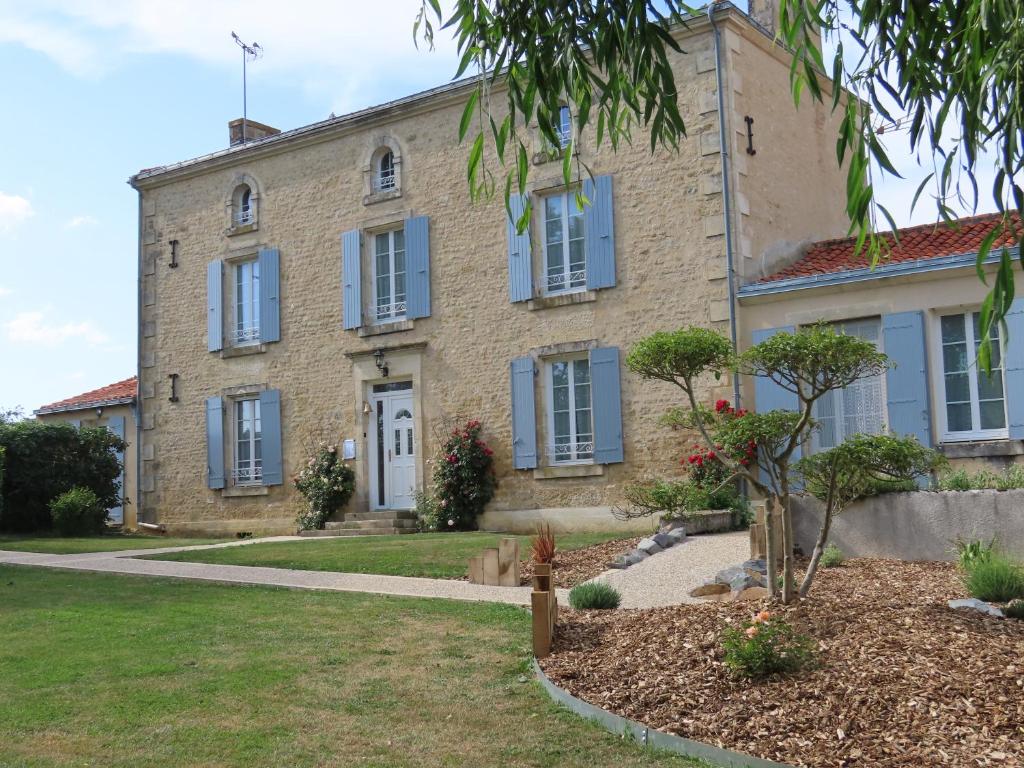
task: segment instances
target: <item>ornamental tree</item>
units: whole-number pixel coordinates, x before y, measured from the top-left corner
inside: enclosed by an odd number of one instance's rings
[[[493,465],[493,451],[482,438],[483,429],[480,420],[469,420],[462,426],[452,430],[443,445],[433,475],[434,489],[438,502],[438,530],[473,530],[477,528],[477,519],[493,496],[497,485]]]
[[[781,600],[786,604],[797,598],[793,564],[794,538],[789,498],[794,491],[793,462],[797,449],[806,442],[814,427],[813,405],[829,391],[845,387],[862,378],[880,374],[888,367],[887,359],[873,344],[853,336],[838,334],[828,325],[817,324],[792,333],[781,332],[735,356],[730,343],[723,335],[705,328],[691,327],[672,332],[658,332],[636,344],[627,357],[627,366],[642,377],[671,383],[682,389],[687,402],[668,417],[678,425],[692,429],[734,477],[743,479],[765,499],[769,594],[780,598],[777,582],[777,562],[783,561]],[[698,388],[710,373],[717,378],[729,370],[768,380],[796,396],[797,409],[748,412],[718,403],[714,410],[698,402]],[[782,541],[776,539],[776,520],[781,521]]]

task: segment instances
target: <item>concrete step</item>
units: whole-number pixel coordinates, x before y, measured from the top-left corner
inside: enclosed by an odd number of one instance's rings
[[[412,534],[416,533],[416,528],[374,528],[372,529],[331,529],[300,531],[299,535],[303,537],[343,537]]]
[[[380,520],[416,520],[417,516],[415,512],[411,510],[376,510],[365,512],[349,512],[344,514],[344,518],[345,522],[357,521]]]
[[[348,521],[342,522],[337,528],[347,530],[354,530],[358,529],[367,530],[375,530],[379,528],[390,528],[417,529],[417,522],[415,519],[379,519]]]

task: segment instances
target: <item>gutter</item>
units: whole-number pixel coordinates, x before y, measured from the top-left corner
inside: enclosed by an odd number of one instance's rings
[[[713,32],[718,109],[718,115],[722,180],[723,208],[726,250],[727,283],[730,335],[733,352],[738,352],[738,339],[732,222],[732,207],[729,164],[728,136],[723,85],[723,72],[721,50],[721,34],[714,18],[717,2],[710,2],[707,8],[707,16]],[[733,382],[733,407],[738,409],[741,404],[739,372],[734,372],[732,378]]]
[[[98,401],[87,403],[77,403],[73,405],[46,409],[37,409],[32,413],[36,416],[70,412],[92,410],[99,407],[104,407],[131,404],[135,402],[136,397],[128,397]]]
[[[738,294],[740,299],[759,297],[832,286],[858,283],[894,277],[927,273],[975,266],[977,262],[977,252],[912,261],[886,264],[874,268],[866,267],[823,274],[791,278],[762,283],[754,283],[740,287]],[[982,264],[996,263],[1000,260],[1002,249],[993,249]],[[1018,260],[1020,251],[1019,246],[1008,247],[1011,259]]]

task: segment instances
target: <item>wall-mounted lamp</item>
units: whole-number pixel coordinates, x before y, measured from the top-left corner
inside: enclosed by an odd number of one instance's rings
[[[171,249],[171,259],[167,266],[170,268],[175,268],[178,266],[177,257],[177,249],[179,242],[176,238],[168,241]]]
[[[97,419],[101,418],[104,410],[102,406],[95,408]]]
[[[180,375],[176,373],[173,373],[168,376],[170,380],[170,391],[169,402],[175,403],[179,401],[177,393],[177,382]]]
[[[369,402],[364,401],[362,411],[364,415],[370,415],[372,412],[372,408]]]
[[[379,348],[374,353],[375,365],[385,379],[389,376],[389,372],[388,367],[384,358],[384,350]]]

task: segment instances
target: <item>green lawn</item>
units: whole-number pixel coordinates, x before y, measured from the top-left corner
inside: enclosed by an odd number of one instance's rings
[[[0,566],[0,765],[5,766],[317,766],[334,765],[392,768],[431,766],[566,766],[593,767],[694,766],[681,758],[647,752],[555,707],[528,674],[529,615],[511,606],[199,583],[104,574],[60,572],[27,567]]]
[[[135,534],[131,535],[112,534],[103,536],[62,538],[55,536],[24,536],[0,535],[0,550],[46,553],[51,554],[75,554],[105,551],[117,551],[164,547],[187,546],[220,543],[229,539],[173,538]]]
[[[471,533],[432,533],[367,537],[327,537],[302,541],[253,544],[239,547],[155,555],[153,559],[345,572],[440,578],[451,578],[465,575],[469,558],[482,552],[484,548],[497,546],[499,541],[508,535],[475,532]],[[560,550],[574,549],[624,536],[611,533],[576,533],[572,534],[556,534],[556,543]],[[529,556],[530,536],[518,536],[523,560]]]

